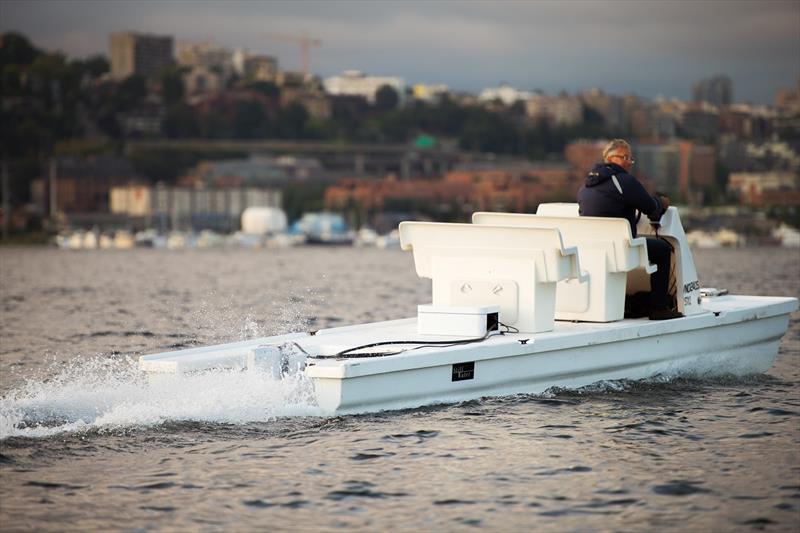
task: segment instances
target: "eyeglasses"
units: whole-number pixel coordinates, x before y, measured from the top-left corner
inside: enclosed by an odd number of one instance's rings
[[[635,164],[635,161],[631,156],[627,155],[614,154],[614,155],[609,156],[609,158],[620,158],[624,161],[628,161],[632,164]]]

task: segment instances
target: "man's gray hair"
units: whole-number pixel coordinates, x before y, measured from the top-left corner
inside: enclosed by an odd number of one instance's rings
[[[626,148],[630,153],[631,149],[628,142],[622,139],[613,139],[604,148],[602,153],[603,161],[606,162],[608,161],[608,156],[615,151],[620,148]]]

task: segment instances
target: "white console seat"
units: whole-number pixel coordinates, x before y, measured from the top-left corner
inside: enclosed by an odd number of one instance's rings
[[[564,246],[560,232],[555,228],[542,228],[427,222],[403,222],[398,226],[402,250],[412,250],[417,274],[421,277],[432,279],[433,306],[481,306],[496,305],[500,307],[499,319],[502,324],[515,327],[522,332],[533,333],[553,330],[555,314],[556,283],[562,280],[582,277],[576,248]]]
[[[656,270],[656,266],[649,263],[645,238],[633,238],[628,221],[622,218],[580,217],[576,215],[558,216],[540,215],[538,210],[536,215],[526,214],[478,212],[473,214],[473,224],[536,228],[556,228],[560,231],[565,244],[577,248],[581,265],[588,275],[588,280],[570,279],[559,281],[557,289],[555,318],[561,320],[573,320],[597,322],[607,322],[621,320],[624,316],[627,273],[637,269],[642,269],[649,274]],[[541,204],[549,207],[543,211],[566,214],[572,212],[574,204]]]

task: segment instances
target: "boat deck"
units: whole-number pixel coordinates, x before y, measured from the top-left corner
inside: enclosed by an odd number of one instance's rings
[[[402,353],[380,357],[357,358],[357,352],[344,358],[311,359],[306,373],[313,377],[346,378],[366,375],[376,372],[398,371],[427,366],[456,363],[466,356],[473,361],[567,349],[703,329],[790,313],[797,308],[797,300],[793,298],[729,295],[703,299],[702,306],[707,312],[687,317],[664,321],[651,321],[646,318],[632,319],[603,323],[556,321],[554,330],[537,334],[519,333],[506,333],[493,335],[478,343],[416,348],[398,345],[369,348],[363,352],[395,352],[406,348]],[[398,320],[327,329],[295,341],[312,355],[331,356],[343,350],[376,342],[418,340],[422,343],[426,341],[458,341],[458,337],[434,335],[419,335],[416,330],[416,317]]]
[[[786,314],[797,309],[797,300],[793,298],[727,295],[703,299],[702,306],[707,312],[687,317],[665,321],[650,321],[645,318],[603,323],[556,321],[554,330],[537,334],[521,333],[494,334],[482,341],[468,344],[457,344],[461,337],[417,334],[417,318],[412,318],[324,329],[312,334],[301,332],[205,347],[140,356],[140,369],[152,372],[181,372],[223,367],[247,367],[247,356],[259,347],[295,344],[311,356],[307,372],[312,377],[344,378],[435,365],[455,363],[467,357],[471,361],[568,349],[695,330]],[[341,358],[330,357],[344,350],[378,342],[420,340],[420,345],[390,345],[366,349],[361,353],[402,352],[381,357],[357,357],[357,352]],[[424,346],[425,341],[454,341],[452,345]]]

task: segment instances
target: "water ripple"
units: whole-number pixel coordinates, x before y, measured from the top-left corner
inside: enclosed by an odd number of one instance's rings
[[[657,494],[671,496],[685,496],[702,493],[710,493],[710,490],[700,486],[704,482],[700,481],[673,480],[665,484],[657,485],[652,487],[653,492]]]

